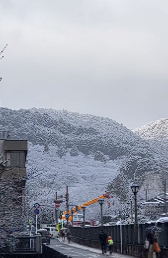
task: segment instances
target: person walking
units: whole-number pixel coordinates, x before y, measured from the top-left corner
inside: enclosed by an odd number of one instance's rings
[[[62,240],[65,241],[65,230],[63,230],[62,233]]]
[[[107,247],[107,235],[104,231],[103,229],[102,229],[99,234],[99,239],[101,247],[102,253],[102,254],[106,253]]]
[[[154,236],[154,250],[156,258],[159,258],[160,256],[161,250],[158,243],[157,238],[158,237]]]
[[[68,230],[67,235],[67,240],[69,244],[71,240],[71,234],[70,230]]]
[[[112,255],[113,247],[113,241],[111,237],[112,236],[108,236],[107,241],[109,249],[109,255]]]
[[[153,258],[154,247],[155,237],[154,239],[154,234],[152,232],[148,232],[146,237],[149,242],[148,254],[147,258]]]

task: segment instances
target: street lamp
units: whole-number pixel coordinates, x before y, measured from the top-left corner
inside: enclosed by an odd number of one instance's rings
[[[82,205],[83,215],[83,227],[85,227],[85,208],[87,207],[83,206]]]
[[[139,185],[135,183],[134,182],[131,186],[132,191],[134,194],[135,208],[135,224],[138,224],[137,213],[137,193],[139,189]]]
[[[101,209],[101,227],[103,227],[103,207],[104,199],[99,199],[98,201],[100,205]]]
[[[138,226],[137,211],[137,193],[139,189],[139,185],[135,183],[134,182],[131,186],[132,191],[134,195],[135,207],[135,219],[134,224],[135,234],[135,238],[136,244],[137,242],[138,238],[137,240],[138,234]]]

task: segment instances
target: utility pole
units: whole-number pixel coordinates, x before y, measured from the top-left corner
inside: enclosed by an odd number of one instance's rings
[[[56,226],[58,223],[58,209],[59,208],[55,207],[55,216]],[[55,195],[56,198],[56,202],[57,200],[57,193],[56,191],[56,197]]]
[[[72,228],[73,226],[73,214],[74,212],[72,208],[71,210],[72,222]]]
[[[163,186],[164,198],[164,211],[167,215],[167,177],[166,168],[163,167],[162,170],[162,180],[163,184],[162,182]]]
[[[60,204],[63,202],[62,195],[60,196],[57,195],[57,191],[56,193],[56,197],[55,195],[56,199],[54,200],[55,206],[55,216],[56,224],[58,224],[58,209],[60,208]]]
[[[164,190],[165,200],[165,212],[167,215],[167,180],[165,176],[164,186]]]
[[[146,189],[146,203],[148,200],[148,189]]]
[[[66,186],[66,206],[67,214],[69,214],[69,199],[68,186]],[[66,217],[67,223],[67,229],[68,227],[68,223],[69,217],[68,216]]]
[[[83,214],[83,226],[85,229],[85,211],[86,207],[84,206],[82,206]]]
[[[131,222],[133,222],[133,213],[132,204],[132,200],[130,201],[131,203]]]
[[[103,207],[104,199],[99,199],[99,202],[101,210],[101,227],[103,230]]]

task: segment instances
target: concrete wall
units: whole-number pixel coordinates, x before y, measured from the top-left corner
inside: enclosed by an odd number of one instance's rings
[[[64,254],[57,251],[49,247],[50,246],[43,245],[43,252],[42,257],[45,258],[72,258],[72,257],[65,255]]]
[[[25,166],[26,159],[27,153],[27,141],[25,140],[1,140],[0,143],[0,151],[1,157],[3,154],[3,165],[6,167],[17,167],[24,168]]]

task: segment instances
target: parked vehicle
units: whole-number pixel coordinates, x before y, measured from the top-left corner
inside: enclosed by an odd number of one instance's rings
[[[49,227],[45,227],[44,229],[45,229],[51,234],[51,238],[58,238],[59,237],[59,233],[57,229],[55,228],[57,227],[51,227],[53,226]]]
[[[42,238],[42,243],[50,244],[50,242],[51,234],[45,229],[40,229],[36,232],[39,234],[41,234]]]

